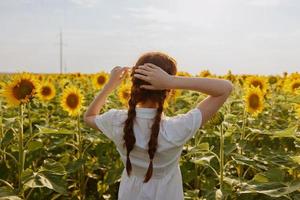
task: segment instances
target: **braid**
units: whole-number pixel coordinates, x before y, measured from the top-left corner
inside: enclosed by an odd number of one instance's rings
[[[128,176],[130,176],[130,173],[132,169],[132,167],[129,155],[133,148],[136,141],[133,130],[134,120],[136,116],[136,110],[135,110],[137,102],[135,98],[134,99],[135,91],[134,89],[131,95],[129,102],[128,117],[125,122],[125,125],[123,130],[124,132],[124,136],[123,138],[125,141],[124,145],[126,145],[127,152],[126,169]]]
[[[155,90],[153,91],[145,89],[140,88],[141,85],[152,85],[147,81],[143,80],[134,76],[135,71],[138,67],[147,63],[151,63],[159,67],[166,72],[171,75],[176,75],[177,71],[176,61],[171,57],[161,52],[149,52],[142,55],[138,60],[132,70],[130,75],[132,79],[132,83],[130,99],[128,102],[129,106],[128,113],[128,117],[125,122],[124,131],[124,149],[126,147],[127,152],[126,169],[128,175],[130,175],[132,168],[129,155],[134,147],[136,140],[133,130],[134,121],[136,116],[136,107],[137,103],[144,103],[149,101],[153,103],[158,103],[157,112],[152,125],[150,138],[148,144],[148,153],[150,160],[149,166],[145,175],[144,179],[144,183],[149,181],[152,176],[153,172],[153,159],[157,149],[158,141],[158,136],[160,129],[160,124],[165,100],[167,95],[169,95],[170,90]]]
[[[149,147],[148,152],[150,160],[149,166],[147,172],[145,176],[144,183],[148,182],[152,175],[153,171],[153,160],[155,152],[156,152],[158,140],[158,136],[160,128],[161,115],[163,110],[164,100],[165,102],[166,94],[163,90],[161,98],[159,102],[159,106],[157,110],[157,113],[155,117],[154,122],[151,129],[152,131],[148,145]]]

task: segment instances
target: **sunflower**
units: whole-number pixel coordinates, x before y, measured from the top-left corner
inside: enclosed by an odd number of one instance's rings
[[[263,110],[264,106],[264,99],[262,91],[257,87],[250,86],[250,87],[246,89],[246,92],[244,96],[245,104],[247,112],[253,115],[253,116],[257,116]]]
[[[176,99],[182,92],[182,90],[178,89],[171,89],[170,93],[168,94],[170,95],[168,95],[166,100],[169,101]]]
[[[279,78],[277,82],[276,81],[276,86],[279,90],[280,89],[284,88],[285,82],[284,78]]]
[[[37,78],[39,81],[43,81],[43,77],[44,78],[40,73],[39,75],[38,73]]]
[[[269,84],[274,84],[278,82],[278,78],[277,77],[272,75],[273,76],[269,76],[268,80]]]
[[[239,84],[242,86],[244,85],[244,80],[243,76],[237,75],[239,77],[237,79]]]
[[[69,84],[70,84],[70,79],[69,78],[65,78],[61,77],[62,78],[58,78],[58,82],[61,88],[63,88]]]
[[[245,83],[245,87],[252,87],[250,86],[258,87],[263,93],[267,93],[266,92],[268,88],[268,84],[267,81],[264,77],[260,76],[248,76],[246,79]]]
[[[84,102],[84,98],[79,89],[73,86],[67,87],[69,88],[64,89],[61,99],[60,104],[62,108],[66,111],[67,111],[70,116],[77,116],[80,112],[81,107]]]
[[[198,76],[203,77],[208,77],[212,76],[212,75],[209,70],[205,70],[201,71],[198,75]]]
[[[182,71],[178,71],[176,74],[176,76],[190,77],[192,76],[187,72]]]
[[[77,72],[76,75],[76,77],[82,77],[82,74],[79,72]]]
[[[104,72],[100,72],[100,73],[95,74],[92,79],[93,81],[93,85],[95,89],[100,89],[104,86],[102,85],[105,85],[109,78],[109,75],[108,74]]]
[[[300,74],[297,72],[293,72],[295,73],[292,73],[289,75],[290,79],[295,80],[296,79],[300,79]]]
[[[51,82],[45,81],[41,83],[38,89],[37,94],[38,98],[45,102],[50,100],[55,97],[56,91],[55,87]]]
[[[13,79],[10,83],[3,85],[3,90],[1,96],[5,97],[7,102],[9,106],[17,106],[24,103],[28,103],[34,96],[38,87],[38,82],[35,77],[32,74],[24,72],[23,73],[14,75]]]
[[[121,85],[118,89],[118,97],[120,101],[123,105],[128,106],[128,100],[130,99],[131,91],[131,84],[127,83],[128,84],[121,84]]]
[[[291,93],[295,93],[297,89],[300,89],[300,78],[298,79],[293,79],[286,81],[285,87],[286,91],[290,92]]]
[[[228,80],[229,80],[234,83],[236,80],[235,74],[234,76],[231,71],[232,70],[228,70],[228,71],[224,78]]]

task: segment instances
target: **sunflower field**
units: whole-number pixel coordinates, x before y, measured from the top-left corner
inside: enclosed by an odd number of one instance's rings
[[[81,200],[116,199],[122,171],[124,167],[114,144],[103,134],[85,125],[83,121],[83,114],[96,95],[109,79],[109,73],[102,71],[95,74],[72,73],[68,74],[37,74],[25,72],[13,74],[0,74],[0,200],[34,200],[77,199]],[[221,76],[213,74],[206,69],[195,75],[178,71],[177,76],[216,78],[228,79],[234,84],[234,89],[228,99],[218,112],[206,123],[184,147],[180,161],[185,199],[226,200],[240,199],[245,200],[254,200],[284,199],[295,200],[300,199],[300,76],[298,72],[289,74],[285,72],[281,75],[235,75],[230,72]],[[164,113],[169,116],[186,113],[207,96],[198,92],[186,90],[173,90],[164,105]],[[108,96],[107,101],[99,114],[112,108],[126,109],[130,92],[130,77],[127,77],[117,89]]]

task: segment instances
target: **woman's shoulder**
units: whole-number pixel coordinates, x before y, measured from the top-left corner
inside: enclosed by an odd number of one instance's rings
[[[128,113],[127,109],[121,109],[113,108],[108,111],[113,113],[113,119],[112,124],[119,124],[119,123],[124,121],[124,120],[127,116],[127,111]]]
[[[111,112],[113,115],[124,114],[126,113],[127,115],[127,110],[125,109],[112,108],[110,109],[106,112]]]

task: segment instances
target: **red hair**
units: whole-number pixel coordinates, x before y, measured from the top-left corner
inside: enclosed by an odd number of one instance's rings
[[[141,102],[151,101],[158,104],[157,112],[151,129],[151,134],[150,139],[148,143],[148,152],[150,160],[149,166],[144,179],[144,182],[148,182],[152,175],[153,171],[153,160],[157,147],[159,130],[160,126],[161,116],[163,109],[164,102],[170,90],[149,90],[141,88],[140,89],[140,85],[149,85],[149,83],[133,76],[134,72],[137,67],[146,63],[151,63],[159,67],[171,75],[176,75],[177,71],[177,65],[175,60],[169,56],[163,53],[159,52],[150,52],[142,55],[138,60],[132,70],[130,75],[132,80],[131,94],[128,103],[128,117],[125,122],[124,129],[124,135],[123,139],[125,140],[124,146],[125,144],[127,151],[126,170],[129,177],[132,169],[130,158],[129,156],[134,147],[136,141],[133,130],[134,120],[136,116],[136,105]]]

